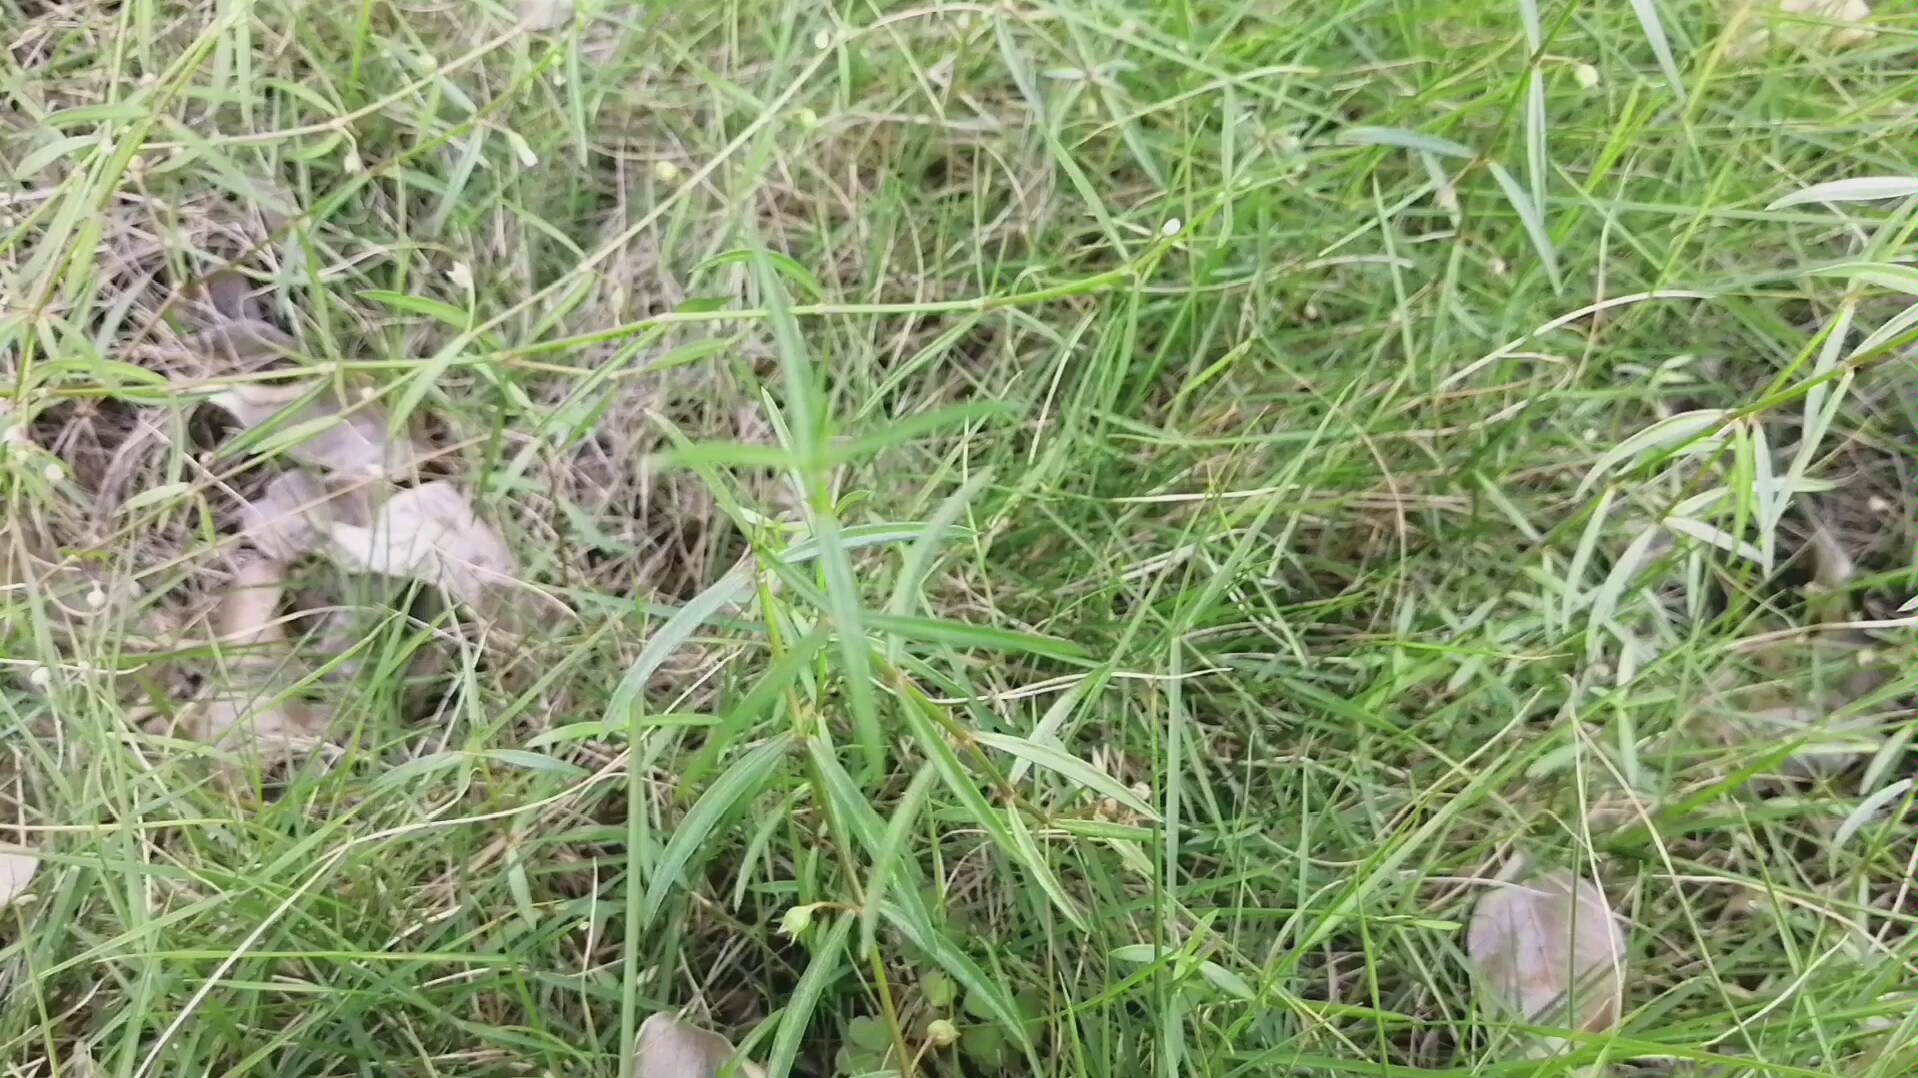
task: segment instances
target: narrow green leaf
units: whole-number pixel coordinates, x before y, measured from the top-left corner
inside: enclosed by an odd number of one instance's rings
[[[1807,388],[1803,404],[1803,430],[1791,474],[1796,479],[1804,474],[1824,437],[1825,431],[1820,422],[1826,401],[1831,394],[1830,383],[1819,381]],[[1836,369],[1848,337],[1857,306],[1856,298],[1849,298],[1841,304],[1837,313],[1827,327],[1811,372],[1812,379],[1821,379]],[[1906,313],[1918,310],[1918,305],[1913,305]]]
[[[1830,846],[1833,850],[1840,849],[1877,817],[1885,807],[1894,801],[1907,798],[1914,785],[1915,779],[1908,777],[1890,784],[1863,799],[1846,817],[1841,823],[1831,839]]]
[[[1103,691],[1113,671],[1113,665],[1109,660],[1073,685],[1053,702],[1028,734],[1027,740],[1035,743],[1059,746],[1060,740],[1058,732],[1080,702]],[[1008,780],[1015,785],[1021,781],[1031,765],[1029,761],[1021,759],[1016,761],[1008,773]]]
[[[691,277],[696,280],[710,270],[730,265],[752,266],[756,259],[763,258],[783,278],[798,286],[814,302],[824,302],[826,298],[825,290],[816,276],[800,263],[788,256],[763,247],[751,248],[735,248],[715,255],[695,265]]]
[[[838,759],[831,744],[820,736],[805,739],[808,756],[815,769],[817,779],[824,787],[814,792],[827,800],[838,817],[838,824],[849,829],[853,838],[869,856],[876,856],[881,844],[885,823]]]
[[[781,696],[805,670],[830,636],[824,628],[816,627],[791,645],[736,703],[725,711],[696,754],[680,768],[680,778],[683,783],[696,785],[714,768],[728,746],[770,710]]]
[[[751,596],[751,574],[747,568],[739,566],[690,600],[650,636],[638,656],[617,685],[607,706],[606,718],[609,723],[632,720],[636,716],[647,685],[668,656],[692,636],[698,628],[726,607],[744,601]]]
[[[1918,176],[1868,176],[1813,184],[1775,200],[1766,206],[1768,211],[1815,203],[1830,204],[1918,197]]]
[[[888,448],[907,443],[936,431],[1016,415],[1016,410],[999,401],[977,401],[915,414],[887,422],[881,431],[862,436],[834,449],[830,456],[834,462],[855,461]]]
[[[26,155],[11,171],[15,180],[23,182],[32,178],[51,164],[79,151],[101,146],[101,136],[91,133],[83,135],[67,136],[55,138],[43,144]]]
[[[647,362],[644,369],[657,372],[691,365],[712,356],[727,353],[736,349],[740,339],[734,337],[722,337],[698,341],[679,346]]]
[[[649,925],[655,919],[667,895],[696,856],[706,851],[707,839],[723,819],[736,805],[758,793],[784,758],[790,747],[790,738],[780,735],[752,749],[721,774],[692,807],[676,828],[652,869],[642,908],[642,920]]]
[[[439,351],[416,366],[411,373],[399,380],[399,389],[392,402],[392,422],[396,428],[402,427],[440,380],[464,352],[467,333],[445,343]]]
[[[1039,845],[1017,808],[1009,808],[1003,815],[1007,831],[1012,837],[1019,855],[1017,859],[1027,864],[1039,884],[1053,903],[1080,932],[1088,933],[1092,930],[1084,913],[1065,891],[1056,874],[1051,871],[1045,852]]]
[[[845,966],[848,937],[853,924],[853,914],[846,912],[837,917],[832,927],[817,941],[806,970],[788,997],[781,1013],[767,1063],[767,1078],[785,1078],[790,1072],[820,1003],[827,990],[840,975]]]
[[[1586,575],[1604,532],[1615,493],[1609,486],[1601,495],[1588,520],[1568,566],[1560,614],[1561,624],[1568,624],[1575,610],[1581,603]]]
[[[473,319],[470,312],[442,301],[420,296],[382,290],[363,290],[358,293],[360,298],[375,302],[404,313],[416,314],[431,318],[452,328],[464,331],[471,327]]]
[[[931,929],[929,922],[922,917],[908,917],[902,912],[901,903],[881,903],[881,913],[907,940],[930,958],[934,964],[966,990],[969,1007],[975,1000],[993,1021],[1029,1053],[1033,1047],[1026,1024],[1010,993],[947,937]],[[893,893],[903,902],[909,891],[900,888]]]
[[[465,752],[447,751],[429,754],[411,759],[385,770],[375,781],[376,788],[385,789],[402,786],[413,780],[451,770],[470,764],[470,757]]]
[[[848,552],[876,546],[915,541],[926,533],[926,525],[917,523],[880,523],[840,528],[838,538],[841,545]],[[821,549],[817,540],[811,536],[796,541],[779,553],[779,560],[787,564],[797,564],[817,558]]]
[[[1598,656],[1600,637],[1605,627],[1611,620],[1626,589],[1635,578],[1659,533],[1655,529],[1645,528],[1638,532],[1620,555],[1605,579],[1594,592],[1587,624],[1586,648],[1588,656]]]
[[[1723,436],[1723,426],[1730,413],[1720,409],[1700,409],[1675,414],[1656,421],[1625,439],[1601,455],[1577,488],[1576,496],[1583,497],[1599,479],[1620,465],[1650,451],[1682,445],[1710,432],[1714,438]]]
[[[1031,654],[1081,664],[1090,664],[1090,657],[1077,645],[1064,639],[987,626],[979,626],[941,618],[874,613],[867,613],[867,623],[874,633],[964,649],[974,649],[993,652]]]
[[[1391,147],[1435,154],[1441,156],[1471,160],[1479,156],[1472,149],[1454,141],[1405,129],[1361,125],[1344,128],[1339,133],[1339,141],[1347,144]]]
[[[1243,1001],[1251,1001],[1257,998],[1257,993],[1248,982],[1234,972],[1213,961],[1202,961],[1199,966],[1199,972],[1204,979],[1228,994]]]
[[[1544,269],[1555,291],[1563,291],[1563,283],[1554,246],[1544,219],[1542,205],[1534,201],[1504,167],[1495,162],[1487,162],[1487,167],[1514,209],[1540,258]]]
[[[1030,836],[1022,843],[1000,814],[984,796],[947,741],[936,719],[936,707],[908,682],[900,677],[902,712],[913,737],[940,777],[966,809],[968,818],[988,834],[1006,856],[1024,865],[1074,925],[1083,925],[1083,915],[1070,903],[1044,860],[1034,856]]]
[[[1908,306],[1865,337],[1847,358],[1854,361],[1874,357],[1880,349],[1895,342],[1908,347],[1911,341],[1902,339],[1918,327],[1918,302]]]
[[[117,515],[153,505],[168,502],[191,494],[194,489],[193,484],[184,481],[161,484],[136,493],[119,504],[114,510]]]
[[[1631,0],[1632,7],[1643,32],[1658,64],[1678,100],[1682,103],[1686,101],[1687,95],[1666,33],[1654,0]]]
[[[1010,735],[988,732],[978,732],[972,735],[975,741],[1056,773],[1081,787],[1117,801],[1135,813],[1149,819],[1157,819],[1157,812],[1120,781],[1080,759],[1055,747]]]
[[[608,739],[625,741],[633,728],[631,720],[625,717],[611,719],[603,718],[568,724],[551,728],[530,738],[524,743],[526,748],[535,749],[587,740]],[[640,724],[643,729],[711,727],[722,722],[718,716],[683,711],[643,715]]]
[[[556,774],[572,778],[582,777],[590,773],[575,764],[536,752],[501,748],[481,750],[473,754],[478,759],[489,760],[520,769]]]
[[[890,598],[885,607],[885,613],[902,616],[911,614],[919,591],[936,558],[940,547],[974,497],[992,481],[993,473],[990,469],[982,469],[944,499],[924,524],[919,536],[905,554]]]
[[[1543,73],[1535,65],[1528,75],[1525,117],[1525,138],[1527,178],[1531,202],[1538,210],[1542,218],[1546,210],[1549,159],[1547,141],[1548,117]]]
[[[883,768],[886,746],[873,690],[860,589],[822,476],[810,470],[799,474],[806,487],[811,538],[818,544],[825,585],[826,613],[837,630],[842,667],[842,686],[867,779],[875,778]],[[817,467],[825,428],[824,401],[806,346],[769,252],[758,246],[751,251],[755,283],[767,310],[785,386],[784,406],[790,445],[806,468]]]
[[[918,814],[937,775],[930,769],[921,769],[912,779],[897,803],[872,862],[864,895],[865,906],[861,913],[861,934],[859,954],[870,955],[875,944],[876,928],[880,909],[911,837]]]
[[[1763,552],[1752,544],[1729,534],[1723,530],[1699,520],[1671,515],[1664,520],[1665,526],[1676,533],[1705,543],[1723,551],[1759,564],[1763,563],[1764,557]]]
[[[1843,278],[1854,284],[1868,284],[1910,295],[1918,295],[1918,268],[1897,263],[1879,262],[1846,262],[1818,267],[1808,271],[1812,276]]]

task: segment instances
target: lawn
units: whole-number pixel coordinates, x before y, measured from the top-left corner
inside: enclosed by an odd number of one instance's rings
[[[1889,1],[1861,25],[1844,4],[1399,0],[927,3],[576,0],[0,0],[0,426],[0,1065],[15,1076],[713,1076],[634,1049],[655,1013],[724,1035],[775,1076],[1910,1078],[1918,1064],[1918,616],[1918,261],[1918,16]],[[1533,964],[1622,940],[1564,1008],[1515,1001],[1480,939],[1489,900],[1577,879],[1577,921],[1531,940]]]

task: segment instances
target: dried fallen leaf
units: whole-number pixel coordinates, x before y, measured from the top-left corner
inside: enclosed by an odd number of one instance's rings
[[[551,31],[563,28],[574,19],[576,5],[575,0],[519,0],[519,10],[522,26],[533,31]]]
[[[645,1020],[638,1033],[634,1072],[637,1078],[718,1078],[736,1051],[731,1042],[721,1035],[695,1027],[667,1014],[657,1013]],[[732,1072],[744,1078],[763,1078],[765,1069],[750,1061],[742,1060]]]
[[[335,558],[349,570],[417,579],[441,587],[447,594],[477,609],[484,609],[490,588],[514,580],[518,564],[500,534],[479,518],[466,498],[450,483],[436,480],[398,493],[378,508],[370,527],[335,521],[329,528]]]
[[[39,858],[28,849],[0,842],[0,907],[4,907],[12,902],[23,892],[34,877],[39,866]]]
[[[183,732],[194,739],[261,759],[284,759],[325,746],[324,732],[330,718],[324,710],[287,696],[290,657],[277,646],[286,643],[277,608],[285,589],[283,564],[265,557],[243,563],[213,615],[217,646],[234,652],[225,672],[232,683],[183,710]]]
[[[284,591],[284,568],[279,562],[269,558],[256,558],[242,562],[213,615],[218,643],[245,647],[284,642],[284,627],[278,621],[277,608]]]
[[[1872,12],[1867,0],[1780,0],[1778,10],[1784,14],[1798,14],[1845,24],[1826,33],[1823,28],[1816,26],[1804,26],[1807,37],[1822,35],[1835,47],[1844,47],[1870,40],[1874,32],[1864,24],[1870,19]]]
[[[210,400],[249,429],[277,420],[279,431],[296,430],[301,436],[285,449],[294,460],[345,476],[403,476],[412,473],[426,452],[409,438],[389,435],[387,412],[368,400],[348,407],[332,387],[307,383],[275,384],[248,383],[216,394]]]
[[[331,717],[323,710],[303,701],[286,699],[278,688],[230,691],[193,705],[188,711],[186,732],[197,740],[264,761],[286,760],[322,749],[328,744],[325,733]]]
[[[211,324],[192,338],[191,345],[199,353],[221,361],[221,373],[250,372],[268,369],[275,361],[295,354],[297,350],[292,338],[273,324],[256,318],[236,318]]]
[[[327,495],[319,481],[306,472],[295,470],[281,475],[270,482],[262,497],[242,506],[242,533],[270,559],[289,561],[318,548],[324,540],[323,529],[331,523],[331,516],[326,507]]]
[[[1732,25],[1760,25],[1728,48],[1728,56],[1738,60],[1753,59],[1770,47],[1780,45],[1845,48],[1870,40],[1876,32],[1868,25],[1872,12],[1868,0],[1740,0]]]
[[[1617,1025],[1621,1012],[1626,939],[1600,888],[1563,870],[1538,875],[1521,884],[1500,884],[1479,901],[1468,930],[1467,951],[1497,1002],[1530,1022],[1598,1033]]]

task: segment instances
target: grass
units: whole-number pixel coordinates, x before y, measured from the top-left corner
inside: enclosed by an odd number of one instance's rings
[[[1900,1078],[1918,1055],[1918,912],[1911,742],[1914,392],[1910,199],[1767,207],[1814,182],[1909,173],[1915,23],[1889,10],[1868,42],[1797,46],[1740,58],[1751,19],[1697,3],[1603,5],[1367,0],[1307,4],[816,5],[757,0],[649,8],[585,0],[573,28],[527,35],[500,3],[0,3],[1,154],[18,180],[0,199],[8,412],[1,720],[7,834],[44,858],[29,894],[0,912],[0,1055],[12,1074],[631,1074],[633,1031],[649,1012],[683,1008],[783,1074],[1288,1075],[1646,1074]],[[272,433],[245,443],[203,400],[234,364],[208,344],[194,292],[225,267],[241,273],[305,366],[384,405],[517,550],[524,582],[498,620],[308,560],[284,606],[291,647],[338,751],[222,782],[221,750],[169,733],[178,705],[238,671],[205,620],[239,553],[238,510],[285,462]],[[1461,930],[1479,893],[1520,863],[1586,873],[1630,926],[1625,1020],[1547,1060],[1526,1059],[1527,1034],[1475,994]],[[1824,689],[1835,640],[1888,657],[1891,675]],[[1755,735],[1722,718],[1783,705],[1812,717]],[[1807,778],[1794,756],[1823,746],[1837,763]]]

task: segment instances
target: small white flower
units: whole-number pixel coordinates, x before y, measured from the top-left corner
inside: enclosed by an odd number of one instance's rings
[[[506,137],[522,168],[529,169],[536,167],[540,160],[537,154],[531,147],[523,136],[516,132],[507,129]]]
[[[65,474],[61,465],[56,461],[50,461],[42,468],[42,474],[45,480],[50,483],[56,483],[63,479]]]
[[[1598,86],[1600,79],[1600,75],[1596,67],[1588,63],[1577,63],[1573,69],[1573,76],[1576,83],[1581,89],[1590,90]]]
[[[813,39],[813,43],[816,49],[823,51],[833,47],[833,34],[828,30],[823,28],[815,32]]]
[[[682,175],[681,171],[675,163],[669,160],[662,159],[655,162],[653,168],[653,173],[656,180],[662,183],[677,183]]]
[[[473,276],[470,266],[462,261],[455,261],[447,271],[447,276],[454,286],[464,292],[471,293],[474,286]]]
[[[97,611],[105,607],[108,600],[106,593],[100,588],[96,586],[87,593],[85,600],[89,608]]]
[[[1170,238],[1178,235],[1182,231],[1183,223],[1179,217],[1171,217],[1164,222],[1160,230],[1163,237]]]
[[[28,677],[29,684],[38,690],[45,690],[52,684],[53,674],[49,668],[43,665],[36,665],[32,669]]]

